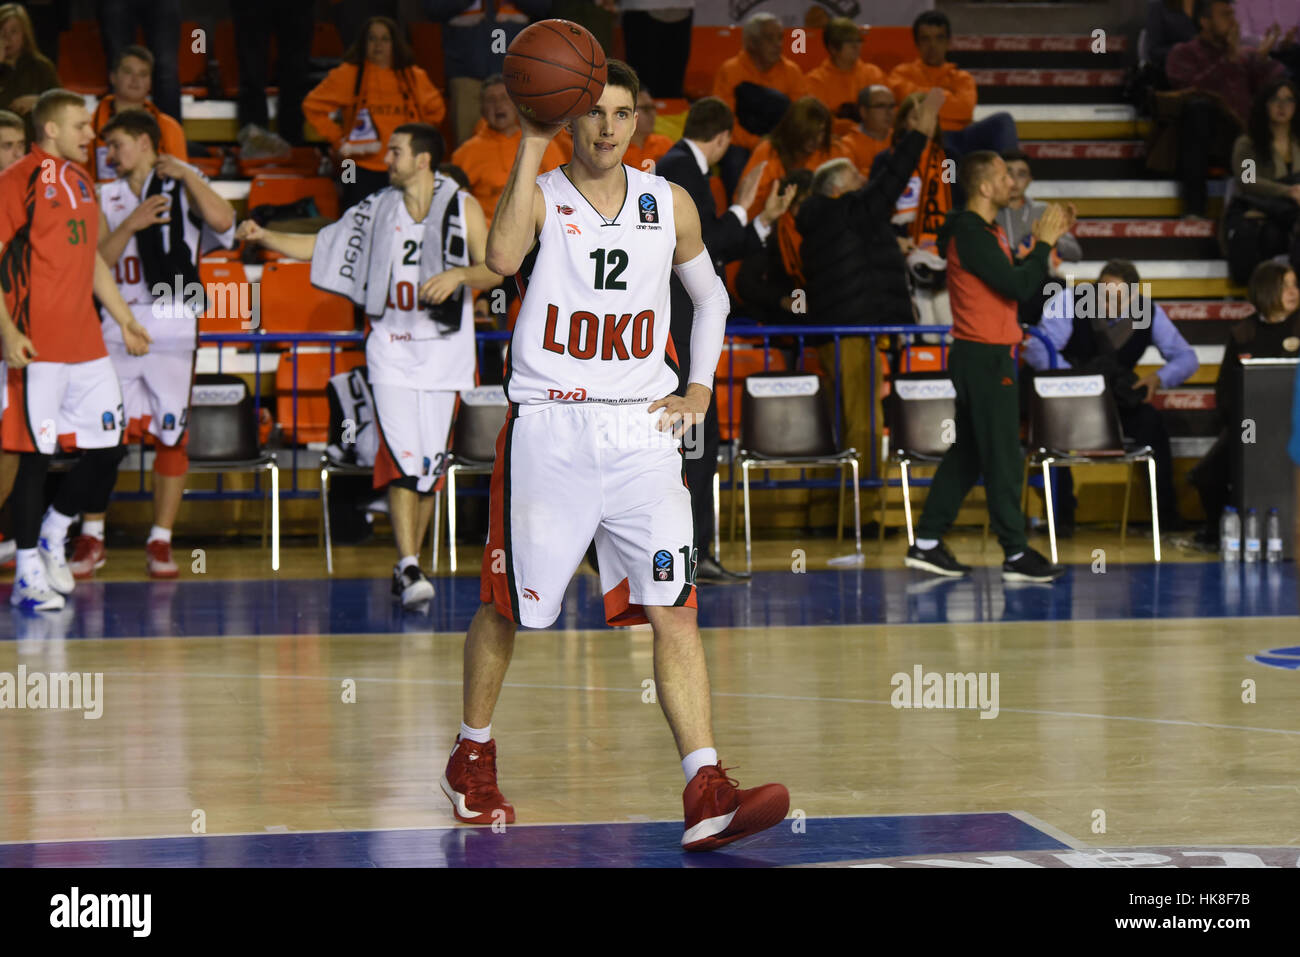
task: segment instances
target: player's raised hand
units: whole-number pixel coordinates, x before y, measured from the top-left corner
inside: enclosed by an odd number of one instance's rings
[[[759,181],[766,164],[766,160],[745,174],[738,183],[733,198],[733,203],[748,209],[753,203],[756,197]]]
[[[121,326],[124,342],[130,355],[139,356],[147,354],[152,340],[146,329],[133,317],[129,322]]]
[[[775,184],[769,194],[760,217],[769,226],[775,223],[790,207],[798,190],[797,183],[791,182],[781,189],[779,183]]]
[[[21,369],[31,362],[38,354],[29,338],[14,328],[11,332],[3,335],[3,351],[4,359],[10,369]]]
[[[133,232],[138,232],[151,226],[164,224],[170,221],[170,211],[171,201],[167,196],[155,195],[143,200],[127,218],[125,222]]]
[[[908,118],[908,124],[910,128],[921,132],[928,138],[934,137],[938,123],[939,113],[948,93],[942,88],[937,86],[930,89],[926,96],[912,111]]]
[[[523,138],[539,138],[551,141],[566,126],[568,122],[557,124],[543,124],[528,118],[522,111],[518,111],[518,116]]]
[[[443,302],[456,291],[463,281],[463,270],[459,267],[455,267],[439,273],[422,283],[419,289],[419,299],[423,302],[438,304]]]
[[[266,230],[252,219],[248,219],[240,223],[236,231],[236,239],[242,242],[259,243],[263,242],[266,234]]]
[[[159,154],[155,167],[155,173],[160,176],[175,180],[183,180],[190,169],[183,161],[171,154]]]

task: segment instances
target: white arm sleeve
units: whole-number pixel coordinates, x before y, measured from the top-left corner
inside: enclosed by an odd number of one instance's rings
[[[701,384],[712,390],[716,370],[721,354],[725,333],[725,326],[730,307],[730,299],[725,286],[716,273],[710,256],[706,250],[690,261],[673,266],[674,271],[692,300],[694,307],[693,321],[690,342],[690,366],[688,382]]]

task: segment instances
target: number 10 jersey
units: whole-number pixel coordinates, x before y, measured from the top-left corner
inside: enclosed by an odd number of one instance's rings
[[[661,398],[674,392],[678,385],[677,360],[670,335],[670,278],[676,241],[671,186],[667,180],[623,165],[627,185],[624,204],[612,222],[599,214],[568,178],[563,166],[537,177],[546,205],[535,264],[523,293],[522,306],[510,341],[504,386],[514,414],[526,414],[556,403],[590,402],[630,404]]]

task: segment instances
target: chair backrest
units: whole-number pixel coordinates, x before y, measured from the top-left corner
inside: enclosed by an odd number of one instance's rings
[[[251,182],[247,203],[250,211],[263,204],[282,205],[295,202],[300,199],[313,198],[321,216],[333,220],[340,216],[339,201],[334,181],[326,177],[273,174],[257,174]]]
[[[282,354],[276,370],[276,419],[280,423],[285,440],[299,444],[329,441],[329,403],[326,389],[331,375],[348,371],[365,363],[365,353],[359,350],[335,351],[332,373],[329,352],[305,352],[300,350],[296,358],[292,352]],[[298,404],[295,418],[293,396],[295,367],[297,374]]]
[[[1105,378],[1099,374],[1081,374],[1071,370],[1042,371],[1035,375],[1031,392],[1028,441],[1031,449],[1094,455],[1119,454],[1123,452],[1123,438],[1117,407],[1106,387]]]
[[[770,457],[799,457],[831,455],[838,451],[834,441],[830,414],[822,391],[820,378],[814,374],[795,372],[757,372],[746,377],[742,399],[741,446],[743,450]]]
[[[208,309],[198,320],[200,332],[208,333],[229,332],[251,332],[254,312],[253,289],[249,284],[243,262],[227,260],[211,260],[204,258],[199,263],[200,279],[209,297]]]
[[[787,366],[784,355],[776,349],[767,349],[766,364],[763,347],[731,345],[723,348],[715,374],[715,385],[714,389],[718,404],[720,433],[722,441],[729,441],[738,436],[742,403],[740,401],[744,378],[756,372],[784,370]],[[733,382],[735,387],[729,387],[729,382]]]
[[[201,374],[196,376],[192,392],[188,434],[188,456],[194,462],[215,461],[241,461],[255,459],[259,454],[256,411],[252,397],[244,380],[237,376],[225,374]]]
[[[463,462],[489,463],[494,461],[498,436],[506,419],[508,404],[502,385],[489,385],[461,391],[451,450],[454,457]]]
[[[290,261],[267,262],[262,268],[260,292],[261,322],[266,332],[349,332],[355,329],[353,304],[346,298],[312,287],[310,280],[311,263]]]
[[[956,391],[950,378],[932,373],[913,373],[894,376],[891,395],[885,405],[893,450],[900,455],[942,456],[955,439]]]

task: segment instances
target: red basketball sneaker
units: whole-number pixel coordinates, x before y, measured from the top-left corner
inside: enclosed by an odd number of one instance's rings
[[[95,571],[106,564],[106,551],[104,541],[99,538],[87,535],[79,535],[74,541],[74,553],[69,565],[75,579],[80,580],[92,579]]]
[[[463,823],[478,824],[494,824],[496,811],[504,812],[504,824],[513,824],[516,820],[514,810],[497,788],[496,755],[495,740],[483,744],[458,738],[440,784],[441,788],[452,804],[454,817]]]
[[[681,844],[686,851],[709,851],[769,828],[783,820],[789,809],[789,793],[783,785],[773,783],[746,790],[739,790],[736,781],[729,778],[720,764],[701,768],[684,789],[685,829]]]

